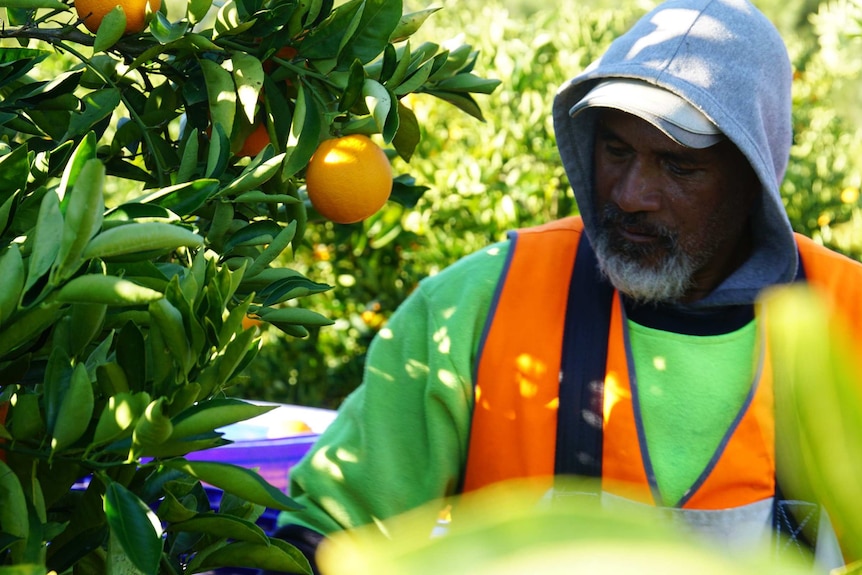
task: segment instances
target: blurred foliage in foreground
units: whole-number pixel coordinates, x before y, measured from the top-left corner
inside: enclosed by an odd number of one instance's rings
[[[430,187],[413,210],[394,203],[362,224],[313,226],[294,264],[316,280],[335,286],[335,290],[309,298],[307,304],[335,321],[334,325],[313,331],[307,340],[283,339],[274,332],[264,335],[267,344],[248,371],[250,382],[237,392],[248,397],[333,408],[359,383],[367,344],[418,281],[468,253],[503,237],[506,231],[573,213],[576,208],[557,154],[550,116],[551,101],[558,86],[602,53],[607,44],[654,3],[650,2],[613,3],[604,1],[543,3],[531,0],[491,0],[479,6],[445,0],[444,9],[430,17],[423,28],[433,38],[468,38],[480,52],[480,65],[489,77],[502,80],[502,85],[483,102],[484,124],[468,118],[422,94],[408,96],[422,127],[422,139],[409,166],[417,184]],[[857,105],[862,61],[862,3],[858,0],[835,0],[818,6],[809,1],[758,0],[758,5],[781,27],[795,66],[795,143],[783,193],[794,228],[856,258],[862,256],[862,212],[859,207],[859,190],[862,185],[862,119]]]
[[[614,513],[601,509],[590,499],[571,497],[538,507],[535,502],[541,495],[529,486],[518,483],[498,485],[457,500],[449,533],[440,537],[428,538],[427,510],[420,510],[386,525],[391,536],[384,538],[378,528],[340,533],[322,546],[317,559],[324,575],[393,575],[404,573],[427,575],[436,573],[482,575],[513,575],[531,572],[552,575],[586,572],[596,574],[638,573],[645,575],[801,575],[812,571],[796,558],[775,559],[766,545],[749,553],[723,554],[687,534],[673,528],[646,509],[636,512]]]

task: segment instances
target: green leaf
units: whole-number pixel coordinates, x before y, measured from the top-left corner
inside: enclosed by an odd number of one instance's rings
[[[354,106],[359,100],[362,95],[366,74],[365,70],[360,62],[356,59],[351,66],[349,72],[346,85],[339,101],[339,111],[345,112]]]
[[[348,64],[354,60],[358,60],[364,64],[372,61],[380,55],[389,41],[390,36],[397,27],[401,19],[402,13],[402,2],[398,0],[363,0],[364,8],[361,13],[361,17],[354,33],[350,36],[339,57],[339,61]]]
[[[173,439],[194,436],[215,430],[228,425],[250,419],[268,412],[278,406],[272,405],[257,405],[234,398],[217,398],[204,402],[200,402],[188,408],[173,418],[174,429],[171,438]]]
[[[219,539],[229,539],[239,541],[246,541],[263,545],[268,545],[269,539],[263,530],[254,523],[234,516],[220,513],[201,513],[187,520],[170,524],[167,531],[181,531],[207,534]]]
[[[379,60],[379,77],[374,78],[382,83],[386,82],[390,79],[397,69],[399,64],[398,55],[398,50],[391,44],[386,44],[384,48],[382,59]]]
[[[120,368],[126,376],[129,388],[133,391],[141,391],[147,378],[147,369],[145,339],[142,331],[136,323],[129,321],[118,332],[116,342],[116,358]]]
[[[393,188],[390,197],[391,200],[407,208],[411,208],[415,207],[421,197],[429,188],[428,186],[416,185],[414,177],[407,175],[400,175],[393,180]]]
[[[367,78],[364,83],[362,93],[365,100],[366,107],[370,110],[379,131],[382,132],[386,123],[386,120],[393,106],[394,99],[388,90],[381,84],[375,80]]]
[[[51,445],[52,453],[63,449],[80,439],[88,428],[94,407],[94,393],[92,385],[84,363],[77,363],[72,371],[69,386],[60,403],[56,420],[50,432],[52,436]]]
[[[395,43],[406,40],[410,36],[416,32],[424,23],[431,14],[441,9],[441,7],[434,7],[402,15],[397,25],[390,35],[390,42]]]
[[[69,388],[72,374],[72,361],[66,351],[59,347],[54,347],[51,351],[45,368],[44,383],[45,388],[43,400],[45,412],[46,427],[49,434],[53,434],[55,424],[66,394]]]
[[[58,196],[66,203],[67,196],[77,180],[78,176],[86,164],[91,160],[96,159],[96,152],[97,140],[94,132],[89,132],[80,142],[75,148],[65,166],[63,172],[57,191]]]
[[[0,7],[5,8],[39,9],[62,10],[67,10],[68,6],[58,0],[0,0]]]
[[[35,11],[34,9],[17,8],[6,8],[6,15],[8,24],[15,27],[27,25],[31,20]]]
[[[330,290],[332,286],[322,283],[315,282],[301,275],[287,277],[274,281],[260,291],[259,296],[264,298],[263,305],[269,306],[299,297],[320,293]]]
[[[253,190],[241,194],[232,199],[232,203],[253,203],[251,204],[263,203],[300,204],[302,200],[287,194],[271,194],[258,190]]]
[[[469,93],[451,92],[433,89],[426,92],[452,104],[463,111],[477,119],[484,122],[484,117],[478,105]]]
[[[295,307],[288,307],[286,308],[261,308],[257,310],[258,315],[265,321],[275,324],[281,323],[290,324],[297,324],[307,326],[321,326],[332,325],[334,321],[318,313],[308,309]]]
[[[184,20],[173,23],[169,21],[165,15],[160,12],[156,12],[154,17],[149,24],[149,32],[163,45],[167,45],[182,39],[189,29],[189,22]]]
[[[433,61],[429,61],[424,64],[406,78],[392,90],[399,97],[418,90],[423,87],[433,71],[434,65]]]
[[[219,188],[219,181],[214,179],[200,179],[191,182],[187,182],[160,189],[137,200],[142,203],[153,204],[163,207],[180,216],[186,216],[195,212],[210,198],[215,196]]]
[[[0,326],[4,326],[8,318],[16,311],[21,299],[24,286],[26,271],[19,247],[15,244],[10,244],[0,256]]]
[[[4,533],[15,539],[16,543],[11,543],[13,561],[20,560],[30,530],[26,498],[20,480],[7,464],[0,459],[0,523]]]
[[[481,78],[471,73],[463,73],[441,80],[436,84],[435,89],[443,90],[453,92],[464,92],[490,94],[501,84],[501,80]]]
[[[107,487],[105,497],[105,514],[112,533],[121,546],[123,551],[135,567],[146,574],[157,574],[162,552],[161,530],[156,528],[158,520],[148,506],[133,493],[119,483],[111,482]]]
[[[57,195],[52,191],[45,194],[40,205],[36,226],[33,235],[33,243],[28,265],[28,275],[25,284],[25,291],[33,287],[50,268],[60,249],[62,239],[58,231],[63,229],[64,224]]]
[[[137,393],[117,393],[111,396],[102,411],[95,430],[93,442],[95,445],[119,440],[132,433],[134,424],[144,411],[150,400],[149,395],[145,392]]]
[[[92,237],[101,229],[105,207],[103,193],[105,178],[105,168],[99,160],[91,159],[85,163],[68,197],[68,201],[62,234],[62,240],[55,264],[55,279],[59,283],[72,276],[82,264],[81,254]]]
[[[15,80],[28,73],[35,65],[43,60],[51,54],[48,51],[25,48],[11,48],[5,47],[0,49],[0,84],[5,84],[10,83]]]
[[[279,154],[246,170],[238,177],[222,189],[217,195],[218,197],[229,196],[252,190],[262,185],[276,175],[284,159],[284,154]]]
[[[225,386],[236,374],[238,369],[249,354],[255,353],[259,346],[259,342],[255,342],[255,330],[245,330],[236,335],[236,337],[229,341],[221,354],[217,356],[216,360],[202,370],[199,379],[202,389],[201,393],[205,396]]]
[[[41,304],[26,311],[15,317],[13,323],[7,323],[0,332],[0,359],[9,352],[19,348],[43,333],[56,321],[63,311],[56,302],[51,304]]]
[[[231,156],[230,143],[227,133],[222,125],[213,123],[207,159],[207,164],[205,173],[208,177],[220,175],[224,170]]]
[[[286,152],[288,156],[284,163],[282,177],[286,180],[305,168],[318,146],[324,127],[317,101],[311,88],[303,83],[297,99],[295,116]]]
[[[409,162],[421,138],[421,131],[418,120],[412,110],[399,101],[397,111],[399,118],[399,124],[392,141],[393,146],[398,154],[404,161]]]
[[[179,182],[187,181],[193,178],[197,169],[199,146],[199,133],[197,129],[193,129],[188,136],[184,138],[181,147],[181,162],[176,177]]]
[[[154,445],[142,448],[140,455],[143,457],[164,458],[168,458],[184,456],[190,453],[202,451],[219,447],[233,443],[224,438],[219,434],[212,434],[197,437],[193,439],[185,440],[174,440],[170,439],[158,445]],[[126,443],[130,445],[127,439]]]
[[[223,130],[225,135],[229,138],[233,127],[236,110],[236,91],[232,75],[224,68],[212,60],[202,59],[200,63],[205,80],[211,118],[214,127],[213,134],[215,134],[215,127]]]
[[[295,237],[298,223],[294,220],[282,229],[273,239],[269,244],[254,260],[248,268],[246,273],[251,276],[255,275],[264,269],[278,257],[288,247]]]
[[[264,72],[260,60],[249,54],[238,51],[231,54],[231,59],[233,63],[233,76],[239,101],[240,108],[249,124],[255,124],[255,115],[258,105],[260,93],[264,80]]]
[[[162,293],[117,276],[96,274],[86,274],[75,277],[57,291],[56,301],[68,303],[84,303],[103,304],[111,306],[122,306],[139,305],[161,299]]]
[[[285,511],[295,511],[303,508],[281,491],[268,483],[257,473],[239,466],[223,463],[200,461],[192,461],[180,459],[163,462],[166,467],[184,472],[204,482],[254,503]]]
[[[359,26],[363,9],[365,5],[364,0],[349,0],[332,11],[331,15],[305,37],[299,46],[299,52],[307,58],[321,60],[333,60],[333,66],[343,46]]]
[[[123,35],[125,31],[127,19],[124,11],[122,7],[117,5],[105,15],[97,30],[93,48],[95,52],[102,52],[106,51],[114,45]]]
[[[1,204],[0,205],[0,235],[6,230],[10,223],[10,218],[14,212],[14,210],[17,206],[20,192],[12,195]]]
[[[236,2],[230,1],[224,5],[218,14],[215,28],[218,36],[233,35],[237,35],[253,27],[256,23],[256,19],[250,19],[244,20],[236,6]]]
[[[14,147],[11,151],[0,158],[0,204],[6,202],[13,194],[26,187],[30,166],[28,155],[28,150],[26,145]]]
[[[445,60],[432,74],[429,81],[437,81],[451,76],[463,68],[467,69],[472,67],[472,64],[478,55],[469,44],[463,44],[449,51]]]
[[[191,0],[188,4],[188,14],[190,18],[190,22],[193,24],[200,22],[208,13],[212,5],[212,0]]]
[[[217,569],[223,567],[248,567],[290,573],[300,573],[311,575],[312,571],[307,559],[297,549],[282,541],[273,538],[270,545],[240,541],[227,544],[207,554],[199,561],[195,561],[194,568],[205,571]]]
[[[261,245],[270,243],[278,234],[282,229],[277,223],[271,220],[261,220],[249,224],[238,230],[228,238],[223,251],[227,253],[239,246],[250,245]]]
[[[63,139],[70,139],[82,135],[91,130],[93,126],[102,120],[110,116],[120,103],[120,91],[114,88],[107,88],[86,94],[82,98],[83,112],[71,116],[70,124]]]

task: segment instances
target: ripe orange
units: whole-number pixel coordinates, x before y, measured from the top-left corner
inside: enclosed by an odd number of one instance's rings
[[[161,0],[74,0],[74,5],[78,15],[82,19],[85,26],[91,33],[96,33],[104,17],[118,5],[122,8],[126,17],[126,25],[124,34],[135,34],[144,30],[148,23],[148,16],[159,10],[161,6]]]
[[[293,419],[281,422],[277,424],[276,429],[279,433],[279,436],[285,437],[307,434],[313,432],[312,428],[306,423],[300,420]]]
[[[237,154],[239,157],[255,157],[270,141],[265,122],[261,122],[255,126],[254,130],[247,136]]]
[[[284,46],[277,51],[274,56],[283,60],[292,60],[297,54],[297,50],[291,46]],[[274,70],[276,63],[271,59],[267,59],[262,62],[262,65],[265,72],[269,74]]]
[[[337,223],[355,223],[373,215],[387,202],[392,190],[392,170],[389,160],[381,148],[366,135],[355,134],[323,141],[312,156],[306,171],[306,186],[309,199],[316,210],[325,217]]]
[[[242,319],[242,329],[247,330],[253,328],[263,328],[263,321],[256,316],[246,315]]]

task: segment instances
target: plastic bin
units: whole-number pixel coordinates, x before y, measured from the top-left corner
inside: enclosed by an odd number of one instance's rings
[[[225,438],[234,442],[217,448],[187,454],[187,459],[229,463],[255,470],[272,485],[282,490],[287,488],[289,471],[305,454],[334,417],[336,412],[329,410],[280,404],[255,403],[266,405],[278,405],[275,409],[263,415],[220,429]]]

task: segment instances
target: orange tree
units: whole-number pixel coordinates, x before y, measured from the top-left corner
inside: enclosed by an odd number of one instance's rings
[[[297,302],[330,287],[290,267],[291,256],[310,227],[304,171],[322,141],[351,134],[368,135],[402,161],[411,159],[420,138],[419,120],[402,99],[416,91],[433,95],[476,117],[481,117],[474,95],[491,93],[499,82],[473,74],[478,54],[468,44],[444,48],[434,42],[411,42],[411,37],[435,10],[404,13],[400,0],[349,0],[333,8],[331,0],[243,0],[148,3],[45,0],[2,0],[7,22],[0,32],[0,386],[0,565],[21,573],[193,573],[231,565],[308,573],[308,564],[293,548],[270,538],[254,523],[265,507],[291,510],[295,503],[252,471],[229,465],[184,458],[190,453],[226,443],[218,429],[270,409],[225,396],[260,348],[250,316],[294,337],[332,321]],[[401,173],[392,182],[391,199],[411,205],[425,189]],[[219,509],[212,511],[203,484],[223,489]]]

